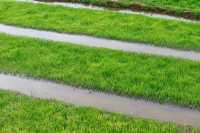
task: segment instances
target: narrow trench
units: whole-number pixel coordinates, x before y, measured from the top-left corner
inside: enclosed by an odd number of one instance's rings
[[[98,38],[90,36],[78,35],[58,33],[54,32],[39,30],[31,29],[5,25],[4,24],[0,24],[0,33],[5,33],[10,35],[21,36],[36,38],[53,41],[63,42],[70,43],[74,45],[81,45],[90,47],[105,48],[115,50],[119,50],[127,52],[131,52],[142,53],[146,54],[162,56],[167,57],[171,57],[196,61],[200,61],[200,53],[192,51],[187,51],[175,49],[153,46],[150,44],[146,44],[130,42],[126,42],[122,41],[99,38]]]
[[[45,99],[53,99],[78,106],[94,107],[102,110],[121,114],[131,116],[157,120],[165,122],[172,122],[183,125],[187,125],[192,126],[196,128],[200,128],[200,112],[197,110],[191,110],[193,109],[179,107],[174,105],[153,103],[149,101],[141,100],[133,98],[124,97],[112,94],[97,92],[85,89],[77,88],[70,86],[65,85],[43,80],[38,80],[30,78],[15,76],[10,75],[0,74],[0,88],[4,90],[14,91],[26,95],[38,98]]]

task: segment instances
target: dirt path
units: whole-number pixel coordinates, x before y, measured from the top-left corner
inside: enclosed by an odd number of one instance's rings
[[[22,28],[0,24],[0,32],[10,34],[10,35],[23,36],[36,38],[50,40],[54,41],[67,42],[72,43],[76,45],[77,44],[92,47],[99,47],[117,50],[120,50],[130,52],[142,53],[155,55],[180,58],[192,60],[196,61],[200,61],[200,53],[191,51],[185,51],[159,47],[145,44],[137,43],[132,43],[119,41],[106,39],[97,38],[89,36],[79,35],[64,34],[60,33],[46,31],[30,29]]]
[[[173,122],[184,125],[189,125],[200,129],[200,112],[196,110],[193,110],[185,108],[177,107],[173,105],[163,104],[159,104],[142,100],[137,100],[137,99],[102,93],[95,92],[84,89],[76,88],[70,86],[54,83],[49,81],[39,80],[29,78],[25,78],[14,76],[7,75],[3,74],[0,74],[0,88],[3,88],[5,90],[9,90],[19,92],[26,95],[44,99],[55,99],[61,101],[79,106],[85,106],[94,107],[103,110],[111,112],[119,113],[132,116],[158,120],[163,121],[167,121]]]

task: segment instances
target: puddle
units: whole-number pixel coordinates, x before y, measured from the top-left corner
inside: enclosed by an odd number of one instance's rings
[[[124,10],[111,10],[111,11],[127,14],[134,14],[141,15],[149,17],[159,18],[161,19],[176,20],[185,22],[200,23],[199,21],[191,20],[179,17],[177,17],[166,15],[153,13],[149,13],[140,11]],[[45,2],[30,0],[16,0],[18,1],[25,2],[29,2],[37,4],[38,3],[53,5],[58,5],[66,7],[77,8],[89,9],[96,10],[110,10],[107,8],[91,5],[87,5],[79,3],[65,2]]]
[[[75,88],[70,86],[64,85],[59,84],[48,81],[42,80],[38,80],[34,79],[8,75],[0,74],[0,88],[3,88],[5,90],[9,90],[19,92],[26,95],[44,99],[54,99],[79,106],[94,107],[103,110],[111,112],[120,113],[126,115],[135,116],[149,119],[153,119],[162,121],[173,122],[184,125],[189,125],[198,128],[200,127],[200,112],[196,110],[193,110],[185,108],[177,107],[173,105],[163,104],[159,104],[137,99],[118,96],[104,93],[100,93],[91,91],[84,89]]]
[[[76,8],[83,8],[87,9],[100,10],[106,10],[102,7],[99,7],[91,5],[86,5],[78,3],[72,3],[68,2],[68,3],[57,2],[53,2],[52,4],[59,5],[67,7]],[[49,4],[51,4],[50,2]]]
[[[149,54],[163,56],[179,58],[192,60],[196,61],[200,61],[200,53],[191,51],[185,51],[159,47],[153,46],[149,44],[136,43],[126,42],[114,40],[105,39],[92,37],[90,36],[79,35],[65,34],[47,31],[37,30],[32,29],[22,28],[0,24],[0,32],[12,35],[21,36],[31,37],[36,38],[54,41],[67,42],[71,43],[75,45],[82,45],[92,47],[98,47],[124,51],[128,52],[132,52]]]
[[[16,0],[19,2],[28,2],[37,4],[41,3],[41,4],[56,5],[65,6],[63,7],[78,8],[88,9],[99,10],[105,10],[105,8],[91,5],[87,5],[79,3],[65,2],[45,2],[30,0]]]

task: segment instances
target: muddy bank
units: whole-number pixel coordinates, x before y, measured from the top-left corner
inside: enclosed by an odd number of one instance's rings
[[[129,4],[131,5],[124,4],[116,0],[110,1],[112,0],[100,1],[93,2],[89,0],[37,0],[35,1],[46,2],[67,2],[82,3],[87,5],[91,5],[100,6],[115,10],[127,9],[133,11],[140,11],[154,13],[166,15],[178,17],[181,17],[187,19],[196,20],[200,20],[200,12],[196,12],[180,10],[176,10],[164,8],[159,7],[155,6],[151,6],[135,3]]]

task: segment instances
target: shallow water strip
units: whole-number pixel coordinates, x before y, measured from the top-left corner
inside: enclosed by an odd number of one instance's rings
[[[70,86],[59,84],[53,82],[42,80],[38,80],[30,78],[0,74],[0,88],[6,90],[14,91],[19,92],[26,95],[44,99],[53,99],[65,102],[66,103],[73,104],[78,106],[82,106],[93,107],[106,111],[113,112],[136,117],[140,117],[149,119],[153,119],[168,122],[173,122],[184,125],[189,125],[200,129],[200,111],[191,109],[178,107],[173,105],[155,103],[143,100],[139,100],[134,98],[129,98],[115,95],[111,94],[90,91],[86,89],[76,88]]]
[[[115,12],[126,14],[134,14],[141,15],[149,17],[164,19],[169,20],[174,20],[186,22],[195,23],[200,23],[200,21],[198,21],[187,19],[180,17],[171,16],[162,14],[155,13],[151,13],[139,11],[133,11],[128,9],[114,10],[113,10],[106,8],[98,6],[82,4],[81,3],[65,2],[44,2],[33,0],[16,0],[19,2],[29,2],[35,4],[42,4],[53,5],[58,6],[56,5],[72,8],[79,9],[83,8],[81,9],[86,9],[102,11],[109,10]]]
[[[21,36],[31,37],[36,38],[54,41],[67,42],[77,45],[82,45],[92,47],[98,47],[124,51],[131,52],[142,53],[155,55],[180,58],[192,60],[196,61],[200,61],[200,53],[192,51],[187,51],[179,50],[168,48],[154,46],[146,44],[130,42],[125,42],[121,41],[98,38],[90,36],[80,35],[75,35],[64,33],[66,34],[47,31],[31,29],[5,25],[4,24],[0,24],[0,32],[12,35]]]

